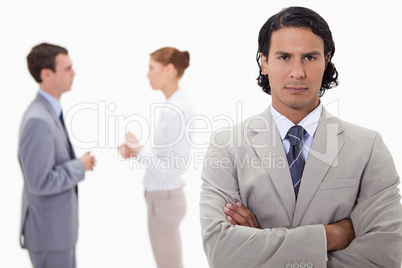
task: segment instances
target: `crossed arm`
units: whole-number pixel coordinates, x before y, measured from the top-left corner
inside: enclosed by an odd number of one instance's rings
[[[315,267],[400,267],[402,258],[402,213],[398,186],[399,178],[394,166],[391,156],[379,135],[372,141],[371,156],[365,164],[361,175],[360,182],[359,193],[349,218],[326,225],[305,225],[293,229],[287,228],[277,228],[285,225],[275,221],[275,227],[269,229],[266,225],[262,230],[257,218],[252,212],[237,201],[250,205],[253,196],[248,196],[248,200],[241,200],[238,178],[238,170],[232,165],[226,165],[222,168],[209,168],[208,161],[204,167],[202,178],[203,182],[200,205],[202,234],[204,243],[204,248],[211,267],[262,267],[266,264],[270,267],[281,267],[289,260],[312,258]],[[206,160],[213,156],[219,159],[230,159],[232,152],[222,149],[210,148],[206,156]],[[327,246],[328,262],[325,258],[325,247]],[[255,184],[253,187],[262,187]]]
[[[204,248],[210,268],[257,267],[285,267],[287,263],[296,261],[310,260],[314,263],[314,267],[326,267],[326,250],[325,231],[323,225],[319,224],[301,226],[292,229],[285,211],[278,207],[277,215],[269,221],[269,226],[265,223],[264,229],[251,228],[240,225],[232,225],[223,217],[222,208],[229,202],[234,204],[238,201],[247,202],[251,206],[253,197],[248,194],[240,194],[239,177],[243,176],[234,165],[233,152],[227,147],[221,148],[212,145],[206,153],[202,178],[203,182],[200,203],[200,218]],[[263,186],[263,182],[267,172],[262,169],[254,169],[247,172],[252,178],[241,181],[248,186],[242,185],[243,192]],[[216,140],[217,144],[223,144],[224,139],[217,135]],[[280,205],[273,195],[271,206]],[[220,165],[216,166],[214,161],[218,159],[222,161]],[[257,220],[253,224],[257,227]],[[272,207],[272,211],[277,207]]]
[[[351,219],[345,219],[328,225],[324,225],[326,235],[327,247],[327,251],[341,250],[345,248],[355,239],[355,235],[353,225]],[[223,209],[223,212],[227,215],[226,220],[233,225],[238,225],[248,227],[261,229],[257,219],[255,215],[247,208],[242,204],[240,202],[236,202],[236,204],[228,203],[226,205]]]

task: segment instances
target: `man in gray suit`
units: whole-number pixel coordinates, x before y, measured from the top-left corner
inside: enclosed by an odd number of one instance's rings
[[[200,204],[200,216],[204,248],[210,266],[214,268],[276,267],[401,267],[402,251],[402,212],[398,187],[399,179],[391,155],[377,132],[359,127],[343,121],[329,114],[321,104],[320,98],[326,90],[338,84],[338,74],[332,62],[335,48],[330,29],[324,19],[312,10],[298,7],[290,7],[269,18],[260,31],[257,59],[260,69],[258,83],[265,92],[272,95],[272,105],[262,113],[228,129],[220,130],[212,135],[210,146],[206,154],[202,176],[203,181]]]
[[[32,263],[35,268],[71,268],[76,267],[75,253],[78,231],[78,193],[77,184],[84,179],[86,170],[93,170],[95,159],[89,152],[79,159],[75,158],[75,154],[66,130],[60,103],[60,97],[65,92],[70,91],[75,73],[66,49],[58,46],[43,43],[32,48],[27,58],[29,71],[40,87],[37,96],[27,109],[22,119],[20,131],[18,156],[24,179],[21,226],[20,238],[22,247],[28,249]]]

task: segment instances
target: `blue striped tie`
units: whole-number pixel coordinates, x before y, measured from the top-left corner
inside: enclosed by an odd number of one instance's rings
[[[299,126],[294,126],[289,129],[286,138],[288,138],[290,142],[290,148],[287,157],[294,189],[297,200],[298,193],[305,162],[302,152],[303,145],[304,141],[304,135],[306,132],[303,127]]]

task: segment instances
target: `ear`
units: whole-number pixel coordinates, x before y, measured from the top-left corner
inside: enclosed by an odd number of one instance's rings
[[[170,76],[177,77],[177,71],[175,67],[172,63],[169,63],[169,64],[165,66],[167,73]]]
[[[260,52],[260,61],[262,72],[265,76],[266,75],[268,74],[268,68],[267,57],[264,56],[262,52]]]
[[[166,69],[169,74],[173,73],[175,69],[174,65],[171,63],[170,63],[164,67],[166,68]]]
[[[42,69],[40,73],[40,78],[41,76],[42,81],[45,81],[49,79],[54,73],[51,69],[45,68],[43,69]]]
[[[331,55],[331,51],[326,55],[325,61],[325,65],[327,68],[327,65],[330,59]]]

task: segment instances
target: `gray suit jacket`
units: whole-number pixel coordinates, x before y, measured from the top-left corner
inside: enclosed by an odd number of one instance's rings
[[[210,147],[206,153],[202,178],[202,188],[200,204],[200,217],[204,247],[210,266],[214,268],[237,267],[285,267],[290,263],[311,262],[315,267],[401,267],[402,251],[402,212],[398,187],[399,179],[391,156],[378,133],[345,122],[332,116],[324,109],[309,152],[296,202],[287,161],[282,142],[268,109],[261,114],[253,117],[231,128],[220,130],[212,135]],[[346,249],[328,253],[328,263],[326,259],[326,239],[323,225],[335,222],[350,217],[354,226],[356,238]],[[228,201],[234,203],[239,200],[255,214],[262,229],[258,229],[240,226],[232,226],[226,220],[222,209]]]
[[[83,164],[79,159],[70,159],[68,143],[58,117],[48,101],[39,94],[27,109],[23,117],[20,129],[18,156],[24,179],[20,240],[21,246],[33,252],[63,250],[76,246],[78,227],[78,204],[76,187],[78,182],[84,179],[85,171]]]

